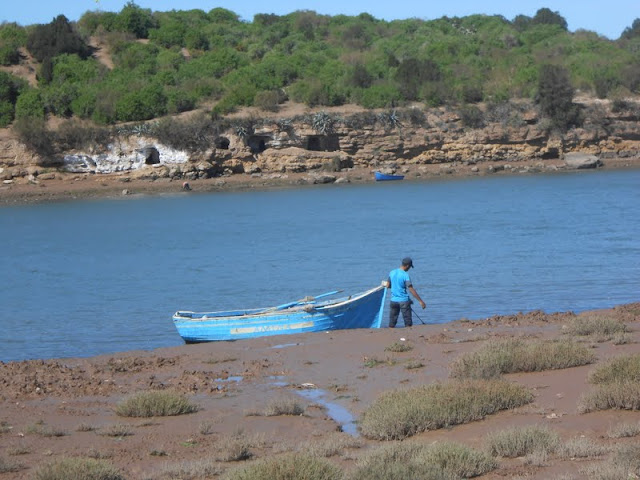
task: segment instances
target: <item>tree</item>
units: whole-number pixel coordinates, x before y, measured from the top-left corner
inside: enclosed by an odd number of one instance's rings
[[[559,14],[559,12],[554,12],[547,8],[540,8],[536,13],[536,14],[531,21],[531,24],[538,24],[557,25],[561,27],[562,29],[567,30],[568,26],[566,19]]]
[[[579,119],[579,112],[577,106],[573,103],[574,89],[571,83],[567,69],[559,65],[547,64],[543,64],[540,69],[538,88],[538,101],[540,108],[542,114],[551,120],[552,127],[565,131],[569,126],[577,124]]]
[[[396,72],[395,76],[400,92],[406,100],[416,100],[421,86],[429,82],[437,82],[441,77],[440,69],[436,63],[428,59],[423,60],[414,58],[407,58],[401,62]]]
[[[39,62],[43,62],[45,58],[52,58],[63,53],[76,54],[85,60],[91,53],[91,49],[75,30],[64,15],[58,15],[51,23],[34,27],[28,36],[26,44],[27,48]]]
[[[626,28],[622,33],[620,38],[623,39],[629,40],[633,38],[640,37],[640,18],[636,18],[633,22],[631,26]]]
[[[142,9],[132,1],[129,1],[119,13],[115,22],[115,26],[118,30],[134,34],[138,38],[148,38],[149,29],[154,28],[156,25],[150,9]]]

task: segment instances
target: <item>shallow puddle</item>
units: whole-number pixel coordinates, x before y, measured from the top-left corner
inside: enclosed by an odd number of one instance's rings
[[[313,401],[321,405],[326,408],[328,416],[338,423],[340,425],[343,432],[355,437],[359,436],[355,419],[351,413],[345,408],[338,404],[327,401],[324,397],[328,393],[320,389],[306,389],[304,390],[297,390],[294,392],[305,398]]]

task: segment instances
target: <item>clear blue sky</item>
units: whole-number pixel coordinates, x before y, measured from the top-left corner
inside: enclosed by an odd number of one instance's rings
[[[157,11],[200,9],[208,11],[216,7],[222,7],[234,11],[243,19],[251,21],[255,13],[273,13],[281,15],[298,10],[313,10],[319,13],[333,15],[339,14],[354,15],[364,12],[370,13],[376,18],[388,20],[410,18],[434,19],[444,16],[464,16],[477,13],[500,14],[510,20],[519,14],[533,16],[538,9],[545,7],[558,12],[566,19],[570,30],[585,29],[597,32],[611,39],[617,39],[625,28],[630,26],[635,18],[640,18],[640,0],[557,0],[520,2],[513,0],[508,1],[488,0],[481,2],[466,0],[433,1],[405,0],[386,1],[342,0],[273,0],[269,2],[252,0],[236,1],[183,0],[179,1],[159,0],[136,0],[137,5]],[[128,0],[66,0],[61,2],[49,0],[3,0],[0,9],[0,21],[16,22],[23,25],[50,22],[56,15],[63,14],[71,20],[76,20],[87,10],[97,10],[119,12]]]

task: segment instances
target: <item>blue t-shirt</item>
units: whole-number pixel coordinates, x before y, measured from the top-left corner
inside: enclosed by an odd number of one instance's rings
[[[389,279],[391,283],[391,301],[396,302],[407,302],[410,298],[406,288],[412,285],[409,274],[399,267],[398,269],[392,270],[389,275]]]

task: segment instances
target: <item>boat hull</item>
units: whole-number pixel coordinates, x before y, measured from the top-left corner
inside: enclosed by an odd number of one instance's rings
[[[177,312],[173,317],[174,324],[178,332],[186,343],[195,343],[226,340],[235,340],[268,336],[354,328],[380,328],[386,290],[381,286],[363,293],[346,298],[314,304],[308,303],[279,311],[272,309],[257,309],[244,312],[213,312],[209,313],[189,312]]]
[[[386,174],[379,172],[374,172],[375,180],[378,181],[386,181],[403,180],[405,176],[401,175],[396,175]]]

